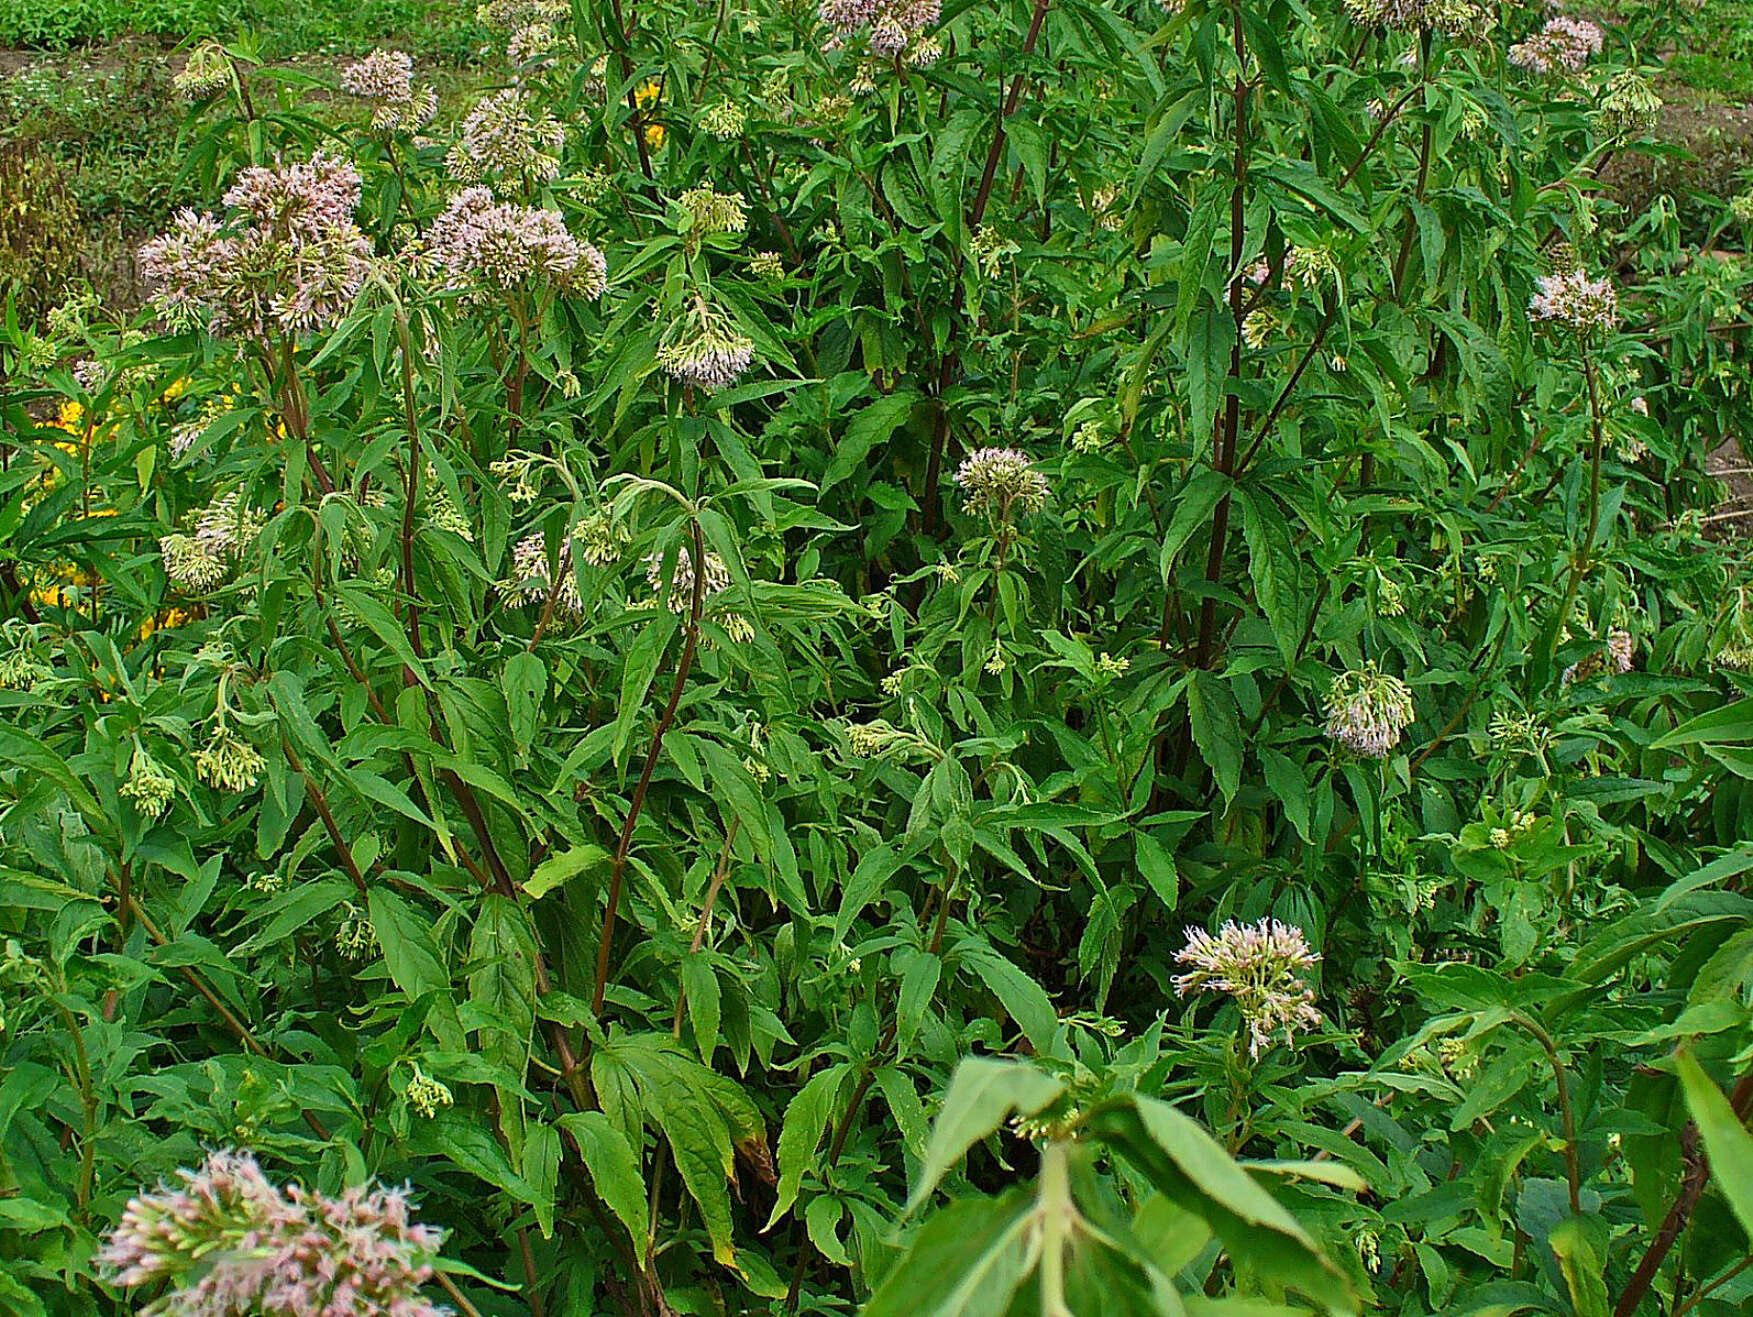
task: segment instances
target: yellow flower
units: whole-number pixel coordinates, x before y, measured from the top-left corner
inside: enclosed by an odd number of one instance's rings
[[[641,110],[648,109],[660,99],[662,87],[660,81],[653,79],[649,79],[640,85],[635,91],[636,106]]]
[[[158,615],[150,616],[141,623],[138,633],[139,639],[144,640],[160,630],[169,630],[179,628],[191,620],[192,615],[188,609],[173,607]]]
[[[69,433],[83,433],[85,410],[82,404],[75,400],[66,400],[61,403],[55,426]]]
[[[661,150],[667,141],[667,130],[662,124],[652,124],[645,127],[644,132],[644,137],[647,147],[654,151]]]
[[[54,607],[72,607],[75,601],[71,591],[59,585],[39,586],[32,590],[30,597],[32,604],[39,608]]]
[[[189,383],[187,377],[181,377],[171,382],[163,391],[160,396],[161,404],[169,405],[182,397],[188,391]]]
[[[80,565],[70,562],[62,562],[54,565],[49,569],[53,579],[82,588],[88,588],[97,584],[99,579],[95,573]]]

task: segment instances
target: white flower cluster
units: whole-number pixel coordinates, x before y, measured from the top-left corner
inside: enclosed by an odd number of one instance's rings
[[[559,155],[564,143],[564,127],[545,111],[533,112],[527,93],[515,87],[496,92],[480,101],[464,120],[460,137],[447,156],[447,169],[460,182],[473,184],[496,178],[524,184],[549,181],[559,173]]]
[[[1579,331],[1595,329],[1612,330],[1619,320],[1617,290],[1607,277],[1591,278],[1585,271],[1578,269],[1544,276],[1539,280],[1539,290],[1530,301],[1530,313],[1537,319],[1561,323]]]
[[[686,546],[677,548],[667,601],[669,610],[679,615],[691,612],[695,581],[693,558]],[[731,585],[731,577],[723,558],[709,550],[704,559],[703,598],[725,591]],[[654,594],[662,596],[664,588],[663,569],[664,554],[654,553],[646,557],[647,579]]]
[[[733,384],[748,370],[754,359],[753,339],[739,329],[724,311],[697,298],[695,303],[668,328],[656,354],[657,363],[668,374],[684,384],[710,392],[721,390]]]
[[[1051,486],[1045,475],[1034,469],[1027,454],[1011,448],[987,447],[974,451],[961,464],[954,478],[964,492],[966,505],[970,511],[984,514],[995,523],[1007,523],[1043,510],[1051,493]]]
[[[1590,58],[1602,50],[1603,31],[1592,22],[1561,15],[1548,20],[1541,32],[1511,47],[1509,57],[1510,63],[1533,72],[1544,74],[1556,71],[1577,71],[1584,67]]]
[[[265,524],[264,515],[246,505],[239,491],[234,490],[219,497],[195,515],[192,534],[177,533],[161,537],[159,542],[166,574],[179,587],[198,594],[209,591],[224,581],[237,561],[246,553]]]
[[[538,528],[525,536],[513,548],[511,575],[505,587],[508,595],[527,605],[544,604],[554,585],[554,572],[551,566],[543,532]],[[572,617],[582,615],[583,603],[567,552],[563,549],[560,555],[560,579],[558,589],[554,594],[556,609]]]
[[[1178,962],[1191,967],[1187,973],[1175,977],[1174,985],[1181,995],[1206,989],[1226,994],[1236,1002],[1248,1027],[1250,1058],[1257,1058],[1281,1029],[1288,1043],[1296,1031],[1316,1027],[1322,1022],[1312,991],[1299,975],[1320,961],[1300,928],[1264,918],[1252,926],[1227,921],[1215,936],[1199,928],[1187,928],[1185,947],[1175,956]]]
[[[434,221],[426,237],[425,259],[437,267],[447,285],[454,289],[494,288],[507,291],[547,283],[569,294],[595,301],[607,288],[607,262],[600,249],[571,235],[558,211],[498,202],[487,188],[478,186],[461,190]]]

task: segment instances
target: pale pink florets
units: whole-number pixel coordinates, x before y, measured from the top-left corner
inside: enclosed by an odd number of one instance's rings
[[[1049,499],[1053,488],[1044,474],[1034,469],[1029,455],[1018,450],[1001,447],[984,447],[971,452],[958,467],[955,480],[965,493],[968,510],[984,513],[995,521],[1005,522],[1042,511]]]
[[[342,71],[340,89],[373,104],[373,128],[387,132],[412,131],[431,119],[436,109],[436,93],[430,88],[416,89],[413,84],[413,61],[407,53],[394,50],[377,50]]]
[[[205,320],[212,333],[267,339],[281,333],[305,334],[337,322],[351,307],[370,270],[371,247],[352,217],[360,199],[361,177],[349,161],[320,151],[308,161],[245,168],[223,200],[235,215],[229,220],[184,209],[175,217],[170,231],[141,247],[141,270],[154,289],[154,304],[165,317],[187,323]]]
[[[226,206],[248,213],[255,224],[279,234],[314,240],[324,237],[334,227],[351,224],[362,195],[362,178],[350,160],[319,151],[306,161],[268,167],[254,166],[244,169],[222,199]]]
[[[438,1317],[447,1311],[423,1298],[419,1287],[430,1278],[443,1232],[411,1221],[405,1192],[377,1187],[354,1187],[333,1198],[294,1186],[284,1191],[269,1181],[249,1153],[213,1152],[198,1171],[179,1170],[180,1186],[133,1197],[95,1260],[115,1284],[127,1286],[164,1282],[169,1288],[150,1311],[199,1317]]]
[[[821,20],[834,31],[830,44],[836,47],[862,30],[868,29],[868,48],[871,54],[886,59],[904,54],[913,65],[931,63],[937,56],[937,46],[926,34],[941,18],[941,0],[823,0],[817,12]]]
[[[1608,277],[1591,278],[1584,270],[1545,275],[1540,279],[1539,290],[1530,301],[1530,313],[1537,319],[1560,322],[1580,331],[1593,329],[1612,330],[1619,321],[1616,289]]]
[[[491,94],[478,103],[462,123],[461,136],[447,156],[447,168],[457,181],[471,184],[497,177],[523,183],[551,180],[558,173],[565,134],[563,126],[549,114],[534,107],[522,89],[510,88]]]
[[[507,291],[540,281],[547,281],[571,294],[594,300],[606,290],[606,259],[596,247],[572,237],[558,211],[498,202],[486,187],[471,187],[459,192],[433,223],[427,238],[431,255],[450,286],[459,289],[485,284]]]
[[[1635,654],[1635,640],[1629,631],[1619,628],[1609,630],[1603,649],[1599,649],[1566,668],[1561,675],[1561,686],[1568,686],[1575,682],[1590,680],[1603,675],[1624,675],[1633,669]]]
[[[1173,980],[1179,994],[1210,989],[1233,997],[1247,1024],[1251,1059],[1270,1046],[1274,1034],[1282,1029],[1287,1041],[1298,1030],[1317,1027],[1323,1019],[1313,1004],[1313,992],[1298,975],[1316,965],[1321,957],[1311,950],[1302,929],[1278,921],[1263,919],[1249,926],[1227,921],[1216,935],[1194,927],[1186,930],[1187,941],[1175,960],[1192,968]]]
[[[508,584],[508,594],[523,604],[544,604],[553,586],[554,578],[543,532],[538,528],[522,538],[513,548],[511,574]],[[571,566],[570,553],[563,548],[559,564],[561,575],[558,590],[554,592],[556,608],[569,615],[578,616],[583,612],[583,602]]]
[[[1591,56],[1600,52],[1603,42],[1602,30],[1593,22],[1559,15],[1549,20],[1541,32],[1523,42],[1512,46],[1509,53],[1511,63],[1533,72],[1576,71],[1584,67]]]
[[[1410,689],[1398,678],[1381,672],[1372,664],[1340,674],[1326,694],[1324,734],[1364,757],[1385,759],[1415,718]]]

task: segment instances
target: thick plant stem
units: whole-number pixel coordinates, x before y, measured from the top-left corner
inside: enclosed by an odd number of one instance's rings
[[[416,657],[424,657],[419,618],[413,552],[415,515],[424,463],[415,404],[411,335],[406,316],[398,305],[396,312],[396,324],[400,348],[404,422],[408,443],[408,466],[400,535],[402,588],[407,601],[406,628],[412,650]],[[404,677],[413,678],[410,671]]]
[[[1576,1217],[1582,1214],[1580,1198],[1581,1178],[1574,1109],[1569,1089],[1566,1068],[1550,1033],[1536,1021],[1518,1011],[1511,1018],[1537,1041],[1546,1054],[1554,1076],[1564,1138],[1564,1152],[1571,1214]]]
[[[83,1126],[80,1138],[80,1165],[75,1190],[75,1205],[77,1214],[82,1221],[87,1215],[95,1174],[96,1132],[98,1107],[89,1059],[81,1027],[71,1009],[58,997],[54,1003],[68,1032],[74,1055],[73,1078],[79,1093]]]
[[[550,628],[557,609],[559,593],[572,571],[570,537],[562,545],[553,577],[544,600],[544,605],[536,627],[526,648],[526,652],[533,653],[544,638]]]
[[[627,93],[627,103],[629,107],[636,148],[642,171],[649,185],[656,180],[645,136],[644,116],[638,105],[636,89],[629,87]],[[618,61],[623,80],[630,80],[634,72],[630,54],[630,29],[625,19],[621,0],[612,0],[610,11],[614,22]]]
[[[657,723],[639,780],[634,791],[614,855],[598,950],[592,1005],[593,1011],[600,1015],[605,998],[614,929],[628,852],[664,739],[675,718],[696,651],[704,596],[706,554],[702,531],[697,520],[692,523],[692,594],[683,645],[667,705]]]
[[[1633,1317],[1671,1250],[1685,1229],[1708,1181],[1709,1173],[1708,1163],[1699,1144],[1697,1127],[1689,1121],[1681,1136],[1685,1170],[1680,1187],[1655,1238],[1639,1263],[1614,1309],[1613,1317]],[[1744,1121],[1753,1105],[1753,1071],[1739,1078],[1730,1098],[1730,1104],[1737,1117]]]
[[[1419,227],[1416,207],[1422,204],[1427,191],[1434,143],[1434,127],[1427,116],[1422,129],[1418,164],[1412,206],[1408,207],[1407,225],[1393,271],[1392,286],[1396,303],[1403,303],[1405,292],[1404,280]],[[1420,76],[1413,90],[1422,91],[1428,87],[1433,72],[1432,57],[1434,33],[1427,27],[1421,34],[1419,53]]]
[[[335,486],[331,476],[310,443],[310,418],[308,405],[297,370],[293,344],[289,341],[282,343],[281,362],[283,385],[281,393],[281,410],[288,432],[301,445],[305,461],[323,494],[333,494]]]
[[[1065,1295],[1065,1256],[1072,1244],[1078,1217],[1071,1193],[1068,1141],[1055,1139],[1043,1149],[1038,1200],[1042,1238],[1039,1270],[1040,1284],[1040,1309],[1043,1317],[1074,1317]]]
[[[1299,360],[1290,377],[1277,396],[1265,419],[1258,426],[1251,445],[1235,464],[1237,473],[1246,470],[1260,447],[1269,436],[1286,407],[1293,392],[1316,354],[1320,351],[1339,309],[1339,298],[1336,290],[1309,345]]]
[[[304,782],[307,799],[317,813],[337,852],[343,868],[362,898],[368,897],[368,888],[363,873],[359,868],[348,844],[342,835],[322,790],[308,773],[288,738],[282,737],[282,745],[289,766]]]

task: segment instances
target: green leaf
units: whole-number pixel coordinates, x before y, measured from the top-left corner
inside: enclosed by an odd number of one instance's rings
[[[997,1130],[1014,1115],[1032,1116],[1064,1094],[1065,1082],[1026,1063],[985,1058],[971,1058],[961,1062],[954,1073],[934,1126],[919,1175],[905,1210],[909,1215],[916,1210],[975,1143]]]
[[[1572,1217],[1563,1220],[1548,1233],[1547,1242],[1555,1255],[1570,1295],[1576,1317],[1609,1317],[1609,1298],[1605,1280],[1606,1266],[1607,1227],[1598,1217]]]
[[[1249,551],[1248,565],[1258,603],[1265,614],[1282,658],[1290,665],[1295,659],[1303,628],[1302,612],[1305,602],[1299,589],[1298,557],[1292,547],[1290,527],[1283,513],[1269,500],[1245,490],[1239,495],[1244,535]]]
[[[1719,708],[1693,718],[1651,741],[1648,748],[1652,750],[1663,750],[1687,745],[1736,743],[1753,740],[1753,698],[1747,698]]]
[[[1134,835],[1134,859],[1139,870],[1165,908],[1171,911],[1177,908],[1179,891],[1179,874],[1173,855],[1149,833],[1141,831]]]
[[[1307,842],[1311,840],[1311,805],[1309,788],[1303,773],[1289,757],[1276,750],[1262,746],[1256,750],[1267,786],[1278,799],[1285,812],[1285,817],[1303,840]]]
[[[860,913],[887,888],[888,881],[905,861],[906,856],[892,847],[879,845],[867,850],[842,888],[841,903],[834,925],[835,941],[843,941]]]
[[[370,629],[403,666],[424,686],[431,686],[424,664],[415,653],[402,626],[394,615],[361,586],[342,582],[335,586],[338,599]]]
[[[850,476],[866,463],[873,448],[887,441],[896,429],[905,422],[914,405],[919,401],[919,395],[911,390],[901,390],[878,398],[852,415],[839,442],[835,447],[822,478],[820,489],[823,493]]]
[[[543,1238],[551,1238],[554,1230],[556,1193],[561,1152],[560,1136],[555,1127],[537,1123],[526,1130],[523,1160],[523,1177],[530,1187],[533,1198],[532,1206]]]
[[[897,1056],[905,1056],[928,1012],[940,979],[942,963],[939,957],[928,952],[917,952],[908,960],[902,975],[897,1004],[896,1033]]]
[[[729,1268],[736,1268],[728,1186],[734,1167],[731,1138],[721,1115],[709,1100],[684,1080],[676,1085],[657,1085],[645,1090],[655,1119],[669,1143],[673,1160],[689,1193],[699,1208],[716,1260]]]
[[[551,856],[540,864],[523,884],[523,890],[533,899],[540,899],[562,886],[576,876],[607,864],[612,858],[604,848],[592,843],[584,843]]]
[[[450,979],[427,922],[418,910],[400,896],[380,886],[371,889],[368,899],[369,914],[391,978],[410,1000],[416,1000],[430,992],[449,989]]]
[[[487,1125],[468,1113],[456,1108],[443,1108],[435,1116],[416,1121],[409,1135],[409,1148],[421,1155],[446,1159],[472,1175],[503,1190],[522,1203],[534,1206],[537,1196],[522,1175],[513,1168]]]
[[[775,1203],[765,1228],[770,1231],[795,1202],[805,1172],[816,1165],[816,1149],[836,1109],[836,1095],[851,1067],[843,1063],[819,1071],[798,1090],[787,1106],[776,1151],[780,1174]]]
[[[862,1317],[997,1317],[1006,1312],[1027,1270],[1025,1232],[1034,1200],[1020,1187],[998,1197],[962,1199],[942,1209],[918,1230],[905,1254],[892,1267],[863,1310]]]
[[[519,1073],[524,1070],[535,1017],[536,986],[535,965],[537,950],[526,917],[513,900],[494,892],[480,897],[481,906],[473,927],[469,947],[468,1000],[484,1023],[481,1028],[483,1050]]]
[[[1677,880],[1664,890],[1655,907],[1657,911],[1664,910],[1691,892],[1737,876],[1753,868],[1753,843],[1745,843]]]
[[[1188,688],[1189,719],[1193,738],[1226,801],[1232,801],[1240,786],[1243,745],[1238,710],[1227,685],[1221,678],[1210,672],[1196,671]]]
[[[1300,1290],[1335,1314],[1356,1314],[1356,1301],[1348,1285],[1289,1212],[1225,1151],[1198,1123],[1164,1102],[1137,1096],[1115,1099],[1086,1118],[1086,1126],[1134,1165],[1171,1201],[1200,1217],[1223,1242],[1238,1264]]]
[[[1172,564],[1197,529],[1208,524],[1216,505],[1231,487],[1230,479],[1220,472],[1207,468],[1192,477],[1176,495],[1173,512],[1159,552],[1159,567],[1164,583],[1172,580]]]
[[[1676,1067],[1684,1092],[1687,1106],[1700,1133],[1708,1159],[1711,1178],[1724,1195],[1749,1238],[1753,1240],[1753,1138],[1725,1096],[1690,1052],[1683,1049],[1676,1053]]]
[[[646,1209],[647,1189],[638,1158],[627,1140],[601,1111],[563,1114],[558,1125],[575,1141],[583,1168],[590,1177],[595,1194],[627,1230],[636,1250],[643,1250],[647,1232]]]
[[[521,754],[527,753],[533,742],[542,701],[546,691],[547,678],[545,665],[536,654],[521,651],[506,662],[502,680],[509,716],[514,748]]]
[[[1189,401],[1188,434],[1203,438],[1211,434],[1216,414],[1230,386],[1229,375],[1231,350],[1235,339],[1235,324],[1228,307],[1209,301],[1193,318],[1192,338],[1187,350],[1187,385]]]
[[[1057,1012],[1044,989],[1015,965],[985,942],[974,938],[966,938],[957,944],[954,954],[956,959],[972,968],[998,999],[1037,1054],[1051,1051],[1059,1026]]]
[[[686,955],[682,963],[680,977],[687,1004],[686,1022],[694,1036],[702,1062],[709,1065],[717,1048],[722,1009],[721,990],[717,975],[709,956],[703,953]]]

